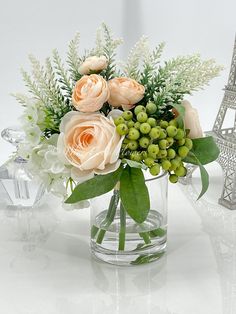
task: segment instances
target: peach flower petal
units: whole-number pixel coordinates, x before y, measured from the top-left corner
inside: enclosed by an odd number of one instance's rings
[[[118,168],[120,164],[119,155],[123,139],[116,131],[116,128],[112,118],[108,118],[100,114],[93,113],[89,114],[78,112],[71,112],[66,114],[62,120],[60,127],[60,134],[58,140],[58,144],[59,158],[67,165],[72,165],[73,175],[76,176],[83,171],[85,176],[100,173],[98,174],[108,173]]]

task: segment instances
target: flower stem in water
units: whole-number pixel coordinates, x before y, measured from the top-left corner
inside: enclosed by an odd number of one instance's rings
[[[106,230],[112,223],[114,219],[115,215],[119,200],[119,190],[116,190],[115,188],[113,196],[111,198],[109,206],[106,217],[101,225],[102,228],[100,230],[97,237],[97,241],[95,241],[99,244],[101,244],[104,238],[105,234],[107,230]]]
[[[126,225],[126,212],[124,207],[122,203],[120,205],[120,224],[119,241],[119,247],[118,249],[123,251],[125,247],[125,241]]]
[[[142,237],[145,243],[146,244],[150,244],[151,242],[149,234],[149,232],[143,232],[139,233],[140,237]]]

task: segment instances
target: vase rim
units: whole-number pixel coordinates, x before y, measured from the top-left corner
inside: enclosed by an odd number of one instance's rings
[[[159,174],[159,175],[152,178],[145,179],[145,182],[147,182],[159,179],[163,177],[167,176],[168,171],[167,173],[167,171],[163,171],[163,172]]]

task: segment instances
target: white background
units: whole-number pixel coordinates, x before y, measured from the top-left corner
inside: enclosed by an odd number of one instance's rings
[[[0,115],[0,128],[15,124],[22,109],[9,94],[13,92],[20,92],[25,90],[20,76],[20,66],[29,69],[29,65],[27,57],[29,53],[33,53],[42,61],[49,56],[52,49],[57,48],[64,57],[66,54],[67,44],[78,30],[81,34],[81,52],[86,47],[93,45],[96,29],[103,20],[109,25],[117,36],[125,38],[125,44],[120,52],[119,57],[124,57],[129,49],[142,34],[149,35],[152,46],[163,40],[167,43],[164,58],[174,57],[180,54],[190,54],[199,51],[205,58],[215,58],[218,62],[226,67],[219,78],[214,79],[206,90],[195,94],[191,101],[198,108],[204,130],[211,129],[223,95],[222,89],[227,81],[236,27],[236,2],[232,0],[219,1],[209,0],[181,0],[175,1],[137,0],[119,0],[115,1],[107,0],[92,1],[70,0],[65,1],[51,0],[34,1],[30,0],[15,1],[11,0],[5,1],[1,0],[0,19]]]

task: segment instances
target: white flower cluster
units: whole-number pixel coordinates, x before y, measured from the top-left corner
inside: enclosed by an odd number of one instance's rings
[[[57,195],[65,197],[67,196],[67,190],[66,185],[68,177],[70,177],[70,168],[66,167],[63,162],[58,159],[58,153],[56,145],[57,143],[58,135],[53,135],[49,140],[45,140],[40,144],[33,148],[31,155],[29,159],[29,168],[32,174],[38,175],[45,185],[48,190]]]
[[[42,133],[40,126],[45,118],[43,109],[40,102],[29,98],[25,102],[25,108],[23,114],[20,118],[21,125],[25,135],[25,140],[18,146],[18,154],[22,157],[28,160],[28,167],[33,176],[34,174],[41,179],[49,192],[49,190],[59,196],[66,197],[67,195],[66,183],[70,173],[70,169],[65,167],[65,165],[58,159],[57,144],[58,135],[54,135],[49,139],[44,139],[42,142]]]
[[[44,111],[42,110],[40,102],[30,98],[28,98],[25,102],[25,106],[23,114],[20,118],[20,122],[23,130],[25,134],[25,141],[20,146],[20,153],[22,157],[29,158],[29,153],[33,147],[34,147],[40,143],[41,136],[42,134],[41,130],[39,126],[45,118],[44,115]]]

